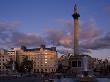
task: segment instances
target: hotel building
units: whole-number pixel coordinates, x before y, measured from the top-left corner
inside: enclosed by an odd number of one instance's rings
[[[12,56],[13,60],[16,60],[20,65],[21,63],[26,56],[28,57],[28,59],[33,61],[33,72],[48,72],[46,73],[56,72],[57,66],[57,52],[55,47],[47,48],[46,49],[45,45],[41,45],[41,47],[40,48],[28,49],[24,46],[23,46],[20,48],[12,48],[8,51],[8,55]]]

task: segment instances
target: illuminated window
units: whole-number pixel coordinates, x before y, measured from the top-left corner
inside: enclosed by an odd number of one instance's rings
[[[47,63],[46,61],[45,63]]]
[[[47,58],[47,56],[44,57]]]

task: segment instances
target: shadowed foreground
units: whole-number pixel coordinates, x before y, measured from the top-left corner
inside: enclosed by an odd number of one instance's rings
[[[41,79],[34,77],[23,77],[21,78],[12,78],[4,79],[0,79],[0,82],[43,82],[43,79]],[[73,81],[75,80],[71,78],[63,78],[59,79],[55,79],[55,82],[75,82],[77,81]],[[106,78],[97,78],[97,81],[100,82],[110,82],[110,79]]]

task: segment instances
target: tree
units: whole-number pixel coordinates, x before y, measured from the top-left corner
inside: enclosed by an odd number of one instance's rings
[[[4,62],[4,66],[6,67],[6,69],[12,70],[12,67],[13,61],[11,57],[10,60],[5,63]]]
[[[27,72],[31,72],[33,68],[33,61],[32,60],[28,60],[28,59],[27,55],[23,60],[23,62],[21,62],[20,68],[20,72],[26,73]]]
[[[57,72],[60,73],[64,72],[63,71],[63,67],[61,61],[59,61],[58,64]]]
[[[14,65],[14,70],[15,70],[20,73],[22,73],[31,72],[33,68],[33,61],[32,60],[28,60],[28,57],[26,56],[21,63],[21,64],[16,61],[13,61],[12,57],[9,61],[8,60],[5,64],[4,62],[4,66],[7,67],[5,68],[11,71],[13,71],[13,67]]]

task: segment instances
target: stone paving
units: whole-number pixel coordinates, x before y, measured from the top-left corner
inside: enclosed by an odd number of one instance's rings
[[[11,78],[1,79],[0,82],[41,82],[43,80],[39,79],[38,79],[34,77],[23,77],[21,78]]]
[[[6,79],[2,80],[4,79],[0,80],[0,82],[44,82],[42,81],[44,80],[33,77],[24,77],[26,78],[22,77],[24,78],[20,78],[10,79]],[[54,82],[75,82],[75,80],[71,78],[64,78],[60,79],[55,79]],[[106,78],[97,78],[98,82],[110,82],[110,79]]]

